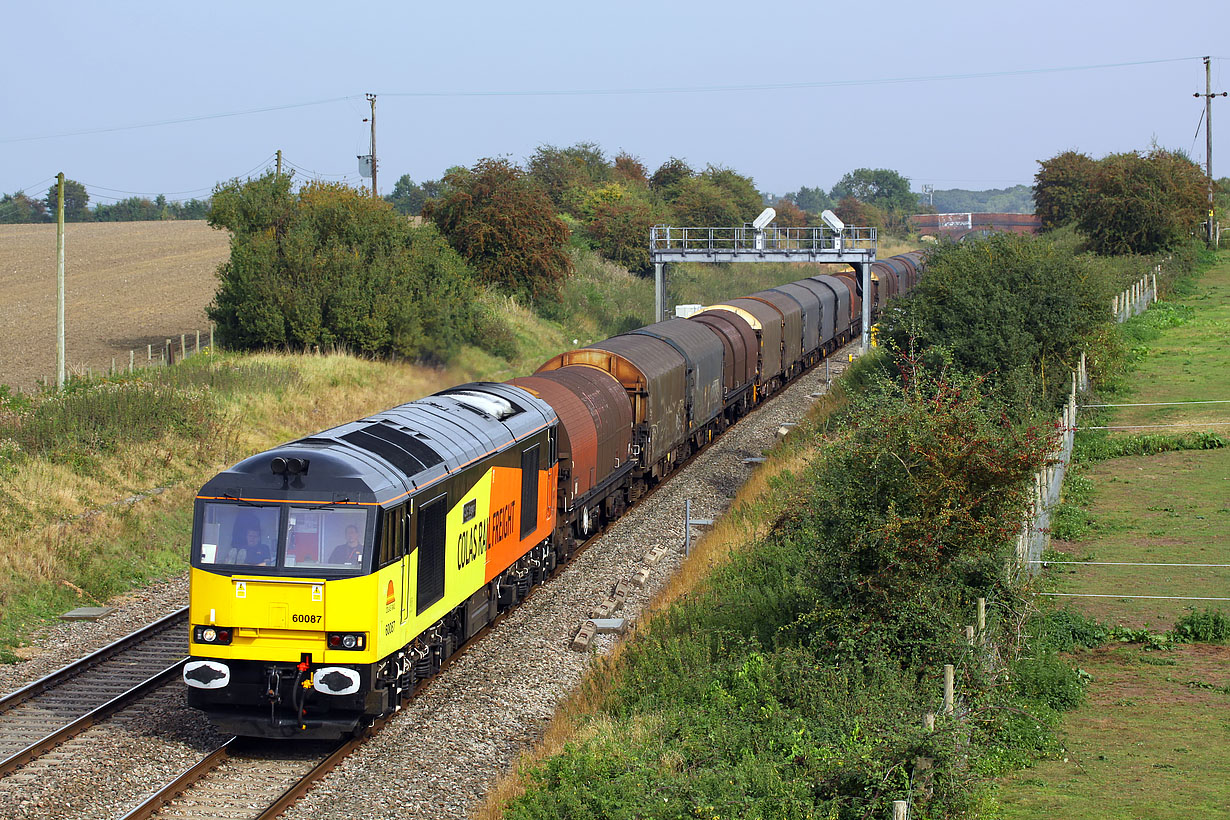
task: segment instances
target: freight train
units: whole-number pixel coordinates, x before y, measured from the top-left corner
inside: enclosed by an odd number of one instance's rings
[[[207,482],[195,499],[190,578],[190,657],[182,669],[189,703],[226,732],[263,737],[335,738],[359,731],[395,709],[457,649],[541,582],[585,540],[761,401],[861,332],[861,299],[871,298],[875,316],[886,300],[913,287],[923,267],[920,255],[909,253],[874,263],[871,294],[863,294],[853,272],[815,276],[708,307],[690,318],[663,321],[553,357],[532,375],[498,383],[468,383],[247,457]]]

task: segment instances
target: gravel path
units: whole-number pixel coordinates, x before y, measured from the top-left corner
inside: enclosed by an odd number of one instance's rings
[[[648,550],[663,544],[670,550],[652,569],[645,588],[633,588],[621,616],[633,620],[682,563],[683,501],[691,497],[694,518],[718,517],[753,468],[741,463],[772,445],[780,425],[799,419],[809,405],[808,395],[824,390],[824,367],[809,373],[727,433],[619,522],[448,668],[385,729],[344,762],[284,816],[293,820],[330,820],[334,818],[468,818],[496,778],[538,739],[559,703],[580,680],[595,655],[567,649],[577,629],[618,580],[632,577]],[[182,685],[175,683],[146,698],[139,707],[102,723],[0,782],[0,818],[96,818],[121,816],[159,785],[173,778],[223,740],[197,712],[186,707]],[[187,576],[109,602],[117,610],[99,622],[62,624],[36,643],[36,654],[25,663],[0,668],[0,691],[11,691],[186,604]],[[609,652],[615,637],[599,635],[592,644],[595,653]]]

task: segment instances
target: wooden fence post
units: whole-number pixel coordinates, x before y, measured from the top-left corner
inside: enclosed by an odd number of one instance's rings
[[[986,639],[986,599],[981,597],[977,599],[977,624],[978,640],[980,645],[985,645]]]
[[[893,803],[893,820],[908,820],[908,801],[904,800],[895,800]]]
[[[130,349],[128,371],[130,375],[134,372],[135,364],[135,350]]]
[[[954,711],[954,692],[955,668],[951,663],[944,665],[944,685],[943,704],[944,714],[951,715]]]

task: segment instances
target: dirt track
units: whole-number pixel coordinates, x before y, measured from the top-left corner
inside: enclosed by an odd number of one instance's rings
[[[204,310],[212,299],[216,283],[214,272],[228,254],[228,235],[200,221],[78,223],[66,225],[66,311],[67,359],[69,372],[109,368],[113,357],[126,367],[129,349],[138,349],[138,359],[144,359],[147,343],[160,348],[165,339],[209,329]],[[40,379],[54,381],[56,317],[55,253],[56,227],[52,224],[0,226],[0,383],[30,391]]]

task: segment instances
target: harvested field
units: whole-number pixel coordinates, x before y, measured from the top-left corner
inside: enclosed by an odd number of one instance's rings
[[[228,254],[228,233],[210,228],[203,220],[118,223],[71,223],[66,226],[66,285],[65,304],[68,366],[71,373],[109,368],[113,357],[126,365],[129,350],[138,349],[143,360],[147,343],[161,347],[165,339],[209,328],[204,310],[214,296],[216,267]],[[0,225],[0,383],[29,391],[41,380],[54,380],[56,317],[56,225]]]

